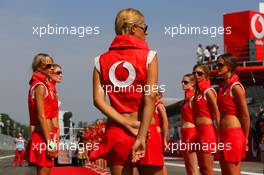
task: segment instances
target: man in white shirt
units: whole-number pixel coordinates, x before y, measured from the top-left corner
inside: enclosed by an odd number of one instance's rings
[[[202,44],[199,44],[196,51],[197,59],[197,63],[202,63],[204,56],[204,49],[202,48]]]
[[[204,58],[203,63],[209,63],[211,60],[210,48],[211,47],[207,46],[204,51]]]

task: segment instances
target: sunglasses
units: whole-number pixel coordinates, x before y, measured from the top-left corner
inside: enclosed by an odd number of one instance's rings
[[[226,65],[222,63],[218,63],[217,62],[216,67],[221,68],[222,68]]]
[[[184,80],[180,82],[183,83],[181,84],[187,85],[191,82]]]
[[[55,74],[60,75],[62,75],[62,71],[59,71],[55,72]]]
[[[55,65],[51,64],[46,64],[45,67],[45,69],[49,69],[53,67]]]
[[[204,73],[204,72],[199,71],[195,71],[191,73],[194,75],[202,76]]]
[[[147,24],[136,24],[134,25],[142,29],[144,32],[145,34],[147,32],[148,26]]]

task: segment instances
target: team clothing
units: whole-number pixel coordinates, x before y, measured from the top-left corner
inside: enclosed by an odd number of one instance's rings
[[[184,100],[182,105],[181,106],[181,110],[182,122],[189,122],[193,124],[194,126],[194,122],[192,108],[192,101],[194,96],[194,92],[191,90],[186,90],[185,93],[185,100]],[[196,128],[194,127],[190,128],[181,128],[181,139],[183,143],[191,143],[195,142],[196,136]]]
[[[220,129],[219,134],[220,138],[220,142],[225,144],[230,144],[230,149],[224,149],[223,154],[224,161],[236,163],[241,161],[246,155],[246,139],[244,134],[242,128],[226,128],[224,129]],[[238,114],[238,109],[235,102],[233,98],[232,90],[234,86],[238,85],[242,87],[244,89],[242,85],[239,81],[238,75],[234,74],[227,83],[224,87],[220,88],[218,95],[218,103],[219,109],[221,116],[226,115],[231,115],[235,118]]]
[[[144,105],[143,101],[144,87],[146,85],[148,65],[156,55],[156,52],[149,50],[147,43],[143,40],[130,35],[117,35],[113,41],[109,49],[109,51],[95,58],[95,67],[100,74],[104,91],[109,97],[111,105],[120,113],[126,113],[142,111]],[[108,160],[111,165],[124,165],[131,164],[132,145],[134,144],[136,137],[130,133],[127,129],[112,120],[108,120],[105,137],[99,147],[99,150],[92,151],[90,155],[90,160],[93,160],[102,157]],[[156,124],[148,126],[151,138],[147,140],[147,149],[145,155],[145,157],[140,160],[139,164],[163,166],[163,162],[162,143],[161,134],[157,132]],[[113,89],[119,89],[117,90],[107,91],[110,86]],[[158,144],[158,147],[153,146]]]
[[[210,84],[210,80],[203,80],[199,82],[198,83],[199,92],[195,96],[193,100],[193,110],[194,118],[201,117],[202,117],[208,118],[212,120],[215,118],[212,116],[212,112],[209,105],[206,95],[209,90],[211,90],[216,93],[214,89],[212,88]],[[200,143],[202,145],[206,145],[210,146],[211,145],[212,146],[208,148],[204,147],[202,147],[206,149],[201,149],[202,152],[207,153],[215,153],[215,146],[213,149],[212,147],[217,144],[217,139],[215,129],[212,123],[207,125],[196,125],[197,136],[196,137],[196,142]]]

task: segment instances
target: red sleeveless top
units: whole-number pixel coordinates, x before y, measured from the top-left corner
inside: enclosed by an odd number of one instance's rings
[[[185,99],[181,107],[182,120],[185,122],[189,122],[193,124],[194,124],[193,113],[192,108],[192,104],[191,104],[194,97],[194,92],[191,90],[187,90],[185,93]]]
[[[44,110],[46,118],[51,118],[52,110],[52,101],[54,100],[55,96],[55,94],[54,94],[50,91],[46,82],[46,76],[38,72],[36,72],[32,74],[32,77],[29,83],[30,85],[30,87],[28,95],[28,104],[30,119],[30,125],[38,125],[39,121],[38,120],[38,115],[35,102],[35,87],[38,85],[42,85],[44,86],[46,90],[44,102]]]
[[[56,89],[56,83],[52,81],[49,82],[50,86],[50,89],[53,94],[54,94],[54,98],[52,99],[51,106],[51,112],[50,117],[53,118],[58,117],[58,113],[59,109],[58,105],[58,101]]]
[[[161,100],[160,100],[156,102],[155,105],[155,109],[154,114],[155,124],[158,126],[162,127],[162,121],[160,119],[159,114],[158,107],[161,106],[164,108],[165,108],[164,105],[163,101]]]
[[[198,85],[199,89],[198,94],[196,94],[193,100],[193,110],[194,118],[199,117],[204,117],[208,118],[213,119],[212,112],[208,103],[208,101],[206,97],[206,92],[207,94],[208,90],[212,90],[216,93],[214,89],[213,88],[210,84],[210,80],[204,80],[198,83]]]
[[[148,63],[149,64],[157,53],[153,51],[150,51],[146,42],[131,35],[117,35],[110,46],[109,51],[95,58],[95,65],[96,69],[100,72],[102,81],[102,88],[109,97],[111,105],[120,113],[125,112],[137,112],[143,108],[143,101],[144,87],[146,84]]]
[[[235,73],[230,79],[225,86],[220,88],[218,95],[218,101],[217,99],[219,110],[221,115],[233,115],[237,116],[238,112],[238,109],[233,98],[232,92],[232,88],[236,85],[240,85],[243,89],[245,93],[245,91],[243,86],[239,81],[239,79],[237,75]]]

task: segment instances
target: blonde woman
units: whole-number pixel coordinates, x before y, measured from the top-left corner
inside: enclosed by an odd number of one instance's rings
[[[95,58],[95,68],[93,74],[93,91],[94,103],[97,108],[105,114],[108,118],[106,129],[106,136],[98,150],[91,152],[90,159],[94,159],[100,157],[106,158],[110,164],[111,173],[114,175],[128,175],[132,173],[132,167],[137,166],[140,174],[162,174],[163,160],[162,150],[152,144],[154,140],[161,145],[162,143],[161,134],[157,132],[155,125],[155,120],[153,116],[156,92],[151,87],[156,86],[158,75],[158,65],[156,52],[150,50],[145,40],[147,35],[147,26],[145,23],[144,15],[138,10],[130,8],[122,9],[117,15],[115,22],[115,28],[116,36],[110,46],[109,51]],[[110,106],[105,99],[106,94],[110,100]],[[147,140],[147,133],[149,129],[151,138]]]
[[[57,151],[55,147],[56,138],[55,137],[57,131],[53,124],[52,119],[53,118],[52,113],[52,104],[55,99],[56,95],[50,86],[49,81],[50,77],[53,72],[53,58],[47,54],[40,53],[36,55],[33,60],[32,64],[32,68],[33,72],[32,77],[30,81],[30,86],[28,98],[28,102],[30,117],[30,125],[35,127],[28,143],[25,154],[25,159],[29,162],[37,166],[37,175],[49,175],[51,166],[54,166],[54,159],[57,155]]]

